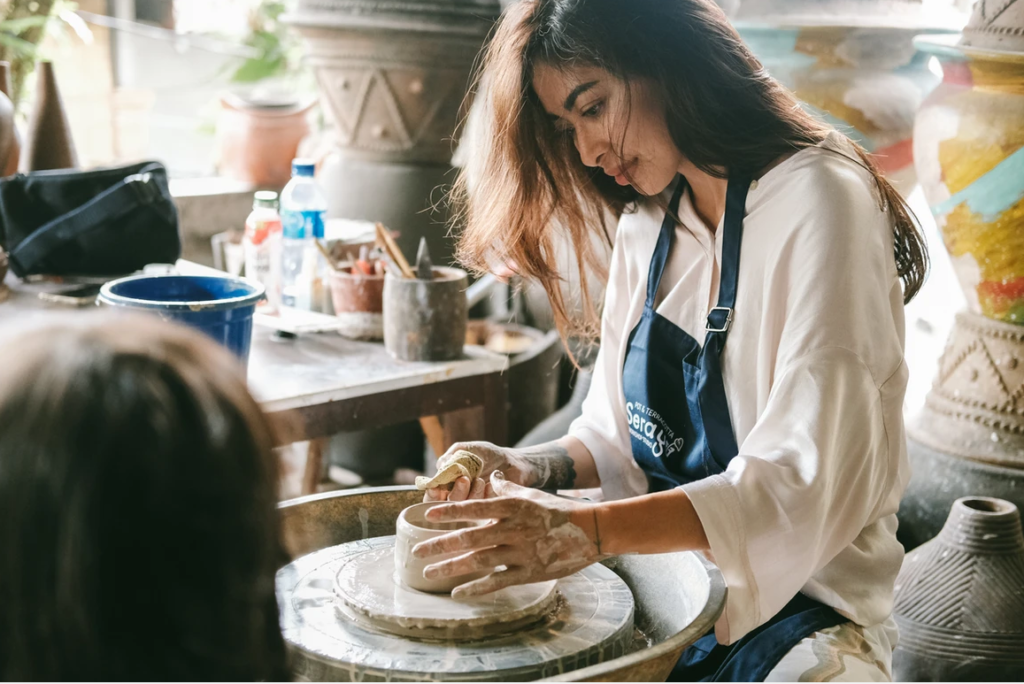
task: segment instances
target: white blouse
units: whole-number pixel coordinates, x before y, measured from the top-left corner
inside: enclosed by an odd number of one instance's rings
[[[890,616],[894,581],[904,555],[896,536],[896,511],[909,477],[902,409],[908,373],[904,358],[904,304],[894,261],[892,227],[870,175],[859,165],[822,147],[854,154],[842,136],[833,133],[821,146],[797,152],[753,183],[747,199],[734,318],[722,356],[724,383],[739,452],[725,472],[684,486],[709,538],[712,560],[721,568],[728,586],[727,608],[715,628],[718,641],[728,645],[769,619],[800,590],[863,626],[879,625]],[[606,498],[616,499],[645,494],[649,483],[632,457],[621,374],[629,336],[643,310],[648,269],[664,213],[649,202],[619,221],[606,295],[601,340],[591,391],[569,433],[583,442],[594,457]],[[656,311],[702,343],[708,309],[717,302],[722,241],[698,219],[687,193],[679,205],[681,222],[662,282]]]

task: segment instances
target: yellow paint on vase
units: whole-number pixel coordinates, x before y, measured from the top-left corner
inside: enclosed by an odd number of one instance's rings
[[[1020,116],[1024,103],[1024,79],[1018,66],[1013,75],[1000,64],[973,62],[970,69],[977,80],[972,89],[950,99],[944,104],[958,111],[960,120],[957,137],[939,143],[939,161],[945,184],[951,196],[964,191],[1024,146],[1024,119]],[[982,313],[990,318],[1024,324],[1024,198],[993,216],[987,216],[973,209],[968,202],[961,202],[946,215],[943,235],[946,248],[953,257],[971,256],[977,264],[981,279],[975,286]]]

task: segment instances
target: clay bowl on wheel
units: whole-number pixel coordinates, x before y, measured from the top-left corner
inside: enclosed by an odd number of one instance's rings
[[[427,511],[442,502],[427,502],[411,506],[402,511],[396,523],[396,538],[394,555],[396,575],[400,582],[411,588],[428,593],[449,593],[457,586],[487,575],[489,571],[475,573],[437,579],[426,579],[423,575],[424,568],[429,565],[462,555],[458,552],[438,555],[420,559],[412,556],[412,549],[419,543],[445,535],[453,531],[477,526],[481,523],[467,521],[438,523],[428,521],[425,516]]]

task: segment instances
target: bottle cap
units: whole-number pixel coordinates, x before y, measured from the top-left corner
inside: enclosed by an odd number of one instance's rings
[[[259,191],[255,193],[253,207],[254,209],[263,208],[277,209],[278,205],[278,196],[276,192],[272,191]]]
[[[315,164],[314,160],[306,158],[295,158],[292,163],[292,176],[303,176],[310,177],[314,176],[315,170]]]

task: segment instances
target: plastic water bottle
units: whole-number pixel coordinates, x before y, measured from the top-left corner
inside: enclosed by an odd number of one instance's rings
[[[324,267],[314,240],[324,238],[324,220],[327,208],[326,195],[314,179],[314,161],[306,159],[294,159],[292,166],[292,178],[281,192],[280,209],[283,229],[282,250],[282,304],[299,309],[310,310],[317,309],[322,298]]]
[[[243,241],[245,277],[258,281],[266,287],[266,301],[260,304],[259,309],[265,313],[272,314],[277,312],[281,302],[281,256],[282,222],[277,210],[278,197],[276,192],[261,191],[255,193],[253,210],[246,219]]]

